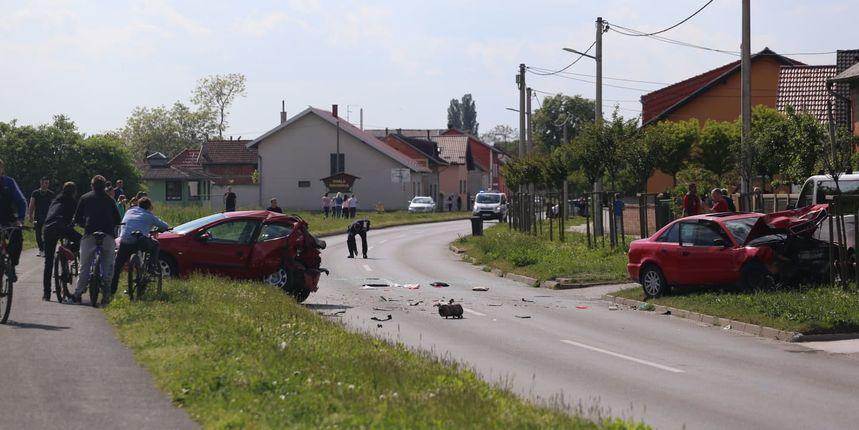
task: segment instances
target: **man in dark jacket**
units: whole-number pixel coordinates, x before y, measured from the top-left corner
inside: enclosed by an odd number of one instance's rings
[[[40,187],[32,192],[28,207],[28,218],[33,222],[38,249],[38,256],[43,256],[45,248],[44,249],[43,231],[48,209],[54,197],[54,193],[49,189],[50,181],[46,176],[40,179]]]
[[[350,225],[347,230],[347,245],[349,250],[349,254],[348,258],[354,258],[354,255],[357,255],[357,246],[355,238],[356,234],[360,236],[362,241],[362,253],[364,259],[368,258],[367,255],[368,248],[367,237],[366,235],[370,228],[370,221],[365,219],[361,220],[357,220]]]
[[[10,278],[13,282],[17,282],[17,275],[14,267],[18,265],[23,246],[23,236],[20,229],[23,225],[27,208],[27,202],[23,194],[14,179],[5,175],[5,163],[0,159],[0,227],[19,227],[9,233],[8,252],[13,268]]]
[[[69,240],[72,250],[76,250],[82,237],[74,228],[74,216],[77,204],[76,199],[77,188],[75,182],[66,182],[63,187],[62,192],[53,199],[48,210],[43,230],[45,250],[45,261],[43,275],[43,301],[50,301],[52,274],[56,246],[60,239],[65,238]]]
[[[91,180],[91,191],[83,195],[78,203],[74,218],[76,224],[82,226],[85,230],[80,249],[81,267],[76,290],[72,299],[73,303],[80,303],[82,293],[86,290],[90,280],[90,268],[95,257],[98,244],[93,233],[104,233],[104,238],[100,246],[101,254],[102,300],[102,304],[108,303],[110,299],[109,281],[112,277],[115,255],[115,245],[114,236],[116,232],[116,226],[121,223],[115,201],[105,191],[105,177],[97,175]]]

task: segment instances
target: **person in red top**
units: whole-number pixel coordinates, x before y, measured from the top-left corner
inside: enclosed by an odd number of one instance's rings
[[[711,200],[714,202],[711,208],[711,212],[714,213],[728,212],[729,208],[727,202],[719,189],[713,189],[711,192]]]
[[[702,204],[700,198],[697,193],[697,186],[694,182],[688,184],[688,190],[687,194],[683,198],[683,217],[697,215],[701,213]]]

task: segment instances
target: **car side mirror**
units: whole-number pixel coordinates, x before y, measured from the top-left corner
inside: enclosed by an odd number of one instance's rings
[[[729,245],[727,241],[725,239],[721,238],[716,238],[718,239],[714,239],[713,244],[715,246],[717,246],[725,248],[729,247]]]
[[[205,243],[211,240],[213,238],[212,237],[211,233],[207,232],[204,232],[198,236],[198,240],[201,242]]]

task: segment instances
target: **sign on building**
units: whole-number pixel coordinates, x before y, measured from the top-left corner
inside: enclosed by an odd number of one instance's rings
[[[392,183],[405,183],[411,181],[410,174],[410,169],[406,168],[391,168],[391,177]]]

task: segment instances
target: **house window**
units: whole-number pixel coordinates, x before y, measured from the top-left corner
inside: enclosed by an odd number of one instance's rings
[[[182,201],[182,194],[181,181],[175,180],[169,180],[165,182],[165,199],[168,201]]]
[[[334,175],[338,173],[341,173],[345,171],[345,154],[341,153],[340,154],[332,153],[330,156],[330,175]],[[339,164],[338,162],[338,154],[339,155]],[[340,168],[338,170],[338,163]]]
[[[311,184],[311,182],[309,181],[298,181],[298,187],[301,188],[310,188]]]
[[[201,181],[190,181],[186,184],[188,184],[188,200],[200,200],[202,192],[201,187]]]

